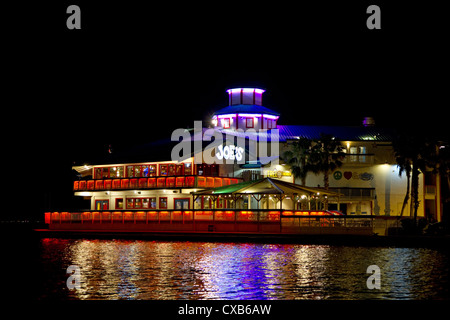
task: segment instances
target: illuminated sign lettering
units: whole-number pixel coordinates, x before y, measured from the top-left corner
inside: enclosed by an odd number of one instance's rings
[[[218,146],[218,148],[219,152],[216,153],[216,155],[217,159],[222,160],[222,159],[229,160],[234,160],[241,161],[242,159],[243,154],[244,150],[242,147],[237,147],[233,145],[225,146],[222,145]]]
[[[283,178],[281,177],[286,176],[290,177],[291,176],[291,172],[289,171],[280,171],[274,170],[276,171],[267,171],[267,177],[278,178]]]

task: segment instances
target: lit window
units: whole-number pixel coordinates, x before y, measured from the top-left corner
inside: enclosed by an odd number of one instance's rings
[[[135,166],[134,169],[134,177],[140,177],[141,167],[142,166]]]
[[[366,162],[366,156],[363,154],[366,154],[366,147],[364,146],[360,146],[360,154],[361,154],[363,155],[359,156],[359,161],[362,162]]]
[[[162,176],[167,176],[168,174],[168,165],[164,164],[160,164],[160,169],[159,167],[160,172],[159,175]]]
[[[138,198],[135,199],[135,204],[134,208],[142,208],[142,199]]]
[[[120,166],[121,167],[114,167],[110,168],[110,177],[115,177],[119,178],[124,177],[124,168]]]
[[[185,163],[184,174],[187,175],[191,175],[192,173],[192,164],[190,163]]]
[[[117,169],[116,167],[111,167],[110,170],[109,176],[110,178],[114,178],[116,177]]]
[[[167,197],[160,197],[159,200],[159,209],[167,209]]]
[[[156,165],[149,165],[149,176],[156,176],[157,168],[156,170]]]
[[[175,176],[176,174],[176,165],[174,164],[169,164],[169,176]]]
[[[350,147],[350,154],[354,154],[356,155],[358,151],[358,148],[356,147]],[[350,162],[356,162],[357,160],[357,156],[352,156],[354,155],[350,156]]]
[[[229,118],[226,118],[222,119],[222,125],[224,129],[226,129],[230,128],[230,120]]]
[[[253,128],[254,126],[254,119],[252,118],[246,118],[246,128]]]
[[[127,177],[133,177],[134,172],[133,169],[135,167],[131,166],[127,166]]]
[[[156,198],[154,197],[155,198],[150,198],[150,208],[152,209],[156,209]]]
[[[134,208],[134,199],[132,198],[128,198],[126,204],[127,202],[127,209],[131,209]]]
[[[109,200],[95,200],[95,206],[96,210],[108,210],[109,208]]]

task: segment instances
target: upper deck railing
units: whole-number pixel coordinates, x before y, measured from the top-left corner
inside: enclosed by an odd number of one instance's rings
[[[175,176],[159,177],[137,178],[117,178],[113,179],[81,180],[74,181],[73,188],[74,191],[84,191],[107,190],[119,190],[140,189],[175,188],[215,188],[235,184],[240,182],[243,180],[239,178],[213,177],[205,176],[192,176]]]

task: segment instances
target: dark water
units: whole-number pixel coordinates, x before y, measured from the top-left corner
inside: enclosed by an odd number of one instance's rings
[[[449,256],[444,252],[432,249],[418,248],[357,247],[318,245],[235,243],[159,241],[40,239],[38,261],[42,279],[37,299],[190,299],[449,299]],[[81,289],[69,290],[65,284],[69,276],[65,271],[70,264],[79,266],[81,273],[80,281]],[[366,283],[370,274],[366,273],[368,265],[378,265],[381,271],[381,289],[368,289]]]

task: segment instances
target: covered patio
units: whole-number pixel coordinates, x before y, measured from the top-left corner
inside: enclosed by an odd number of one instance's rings
[[[217,188],[194,192],[192,193],[194,206],[194,209],[235,209],[254,210],[265,209],[288,210],[314,210],[312,211],[328,210],[328,202],[337,203],[338,212],[339,208],[340,193],[329,191],[322,188],[306,187],[271,178],[264,178],[254,181],[244,182],[232,185]]]

